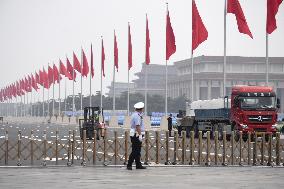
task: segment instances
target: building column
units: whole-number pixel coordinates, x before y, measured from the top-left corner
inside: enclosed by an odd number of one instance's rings
[[[207,96],[208,94],[207,99],[210,100],[211,100],[211,93],[212,85],[211,80],[208,80],[207,84],[208,88],[208,91]]]

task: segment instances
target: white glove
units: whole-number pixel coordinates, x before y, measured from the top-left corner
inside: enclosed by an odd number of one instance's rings
[[[143,139],[141,134],[140,136],[139,134],[139,141],[142,142],[142,138]]]

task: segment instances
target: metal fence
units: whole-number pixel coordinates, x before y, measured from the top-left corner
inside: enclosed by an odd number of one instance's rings
[[[168,131],[162,132],[158,131],[152,132],[146,131],[143,143],[141,160],[146,164],[187,165],[197,165],[206,166],[213,165],[217,166],[234,165],[265,165],[269,166],[278,165],[283,165],[284,161],[284,145],[280,141],[280,134],[277,132],[275,138],[271,135],[258,137],[254,134],[248,133],[247,140],[243,140],[242,133],[237,137],[232,133],[230,140],[226,140],[226,132],[223,132],[223,139],[219,141],[217,130],[211,139],[209,131],[204,136],[200,131],[198,138],[194,138],[194,134],[192,131],[187,139],[185,131],[180,138],[176,131],[173,137],[169,137]],[[9,138],[9,134],[6,130],[5,137],[0,139],[0,166],[43,165],[41,166],[52,165],[81,165],[85,166],[92,165],[122,165],[126,163],[131,149],[131,144],[128,130],[121,134],[116,131],[112,132],[108,131],[106,136],[100,140],[86,140],[86,133],[84,132],[83,141],[77,134],[74,130],[69,132],[68,138],[59,138],[59,132],[56,130],[54,140],[48,138],[48,134],[45,130],[41,138],[35,138],[33,130],[29,137],[22,137],[21,131],[18,131],[18,139],[13,139]],[[97,135],[95,130],[94,136]]]

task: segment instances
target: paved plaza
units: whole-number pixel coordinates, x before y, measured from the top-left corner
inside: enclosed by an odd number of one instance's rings
[[[87,188],[140,188],[144,189],[161,188],[216,188],[248,188],[262,189],[284,188],[284,167],[195,167],[149,167],[145,170],[138,170],[134,169],[131,171],[126,170],[125,167],[80,167],[82,166],[68,167],[63,167],[19,167],[0,167],[0,188],[39,188],[43,189],[48,188],[66,188],[70,189]]]

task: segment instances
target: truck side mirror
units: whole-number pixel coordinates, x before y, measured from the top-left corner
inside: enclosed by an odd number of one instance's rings
[[[280,108],[280,100],[281,99],[277,98],[277,102],[276,107],[279,108]]]

